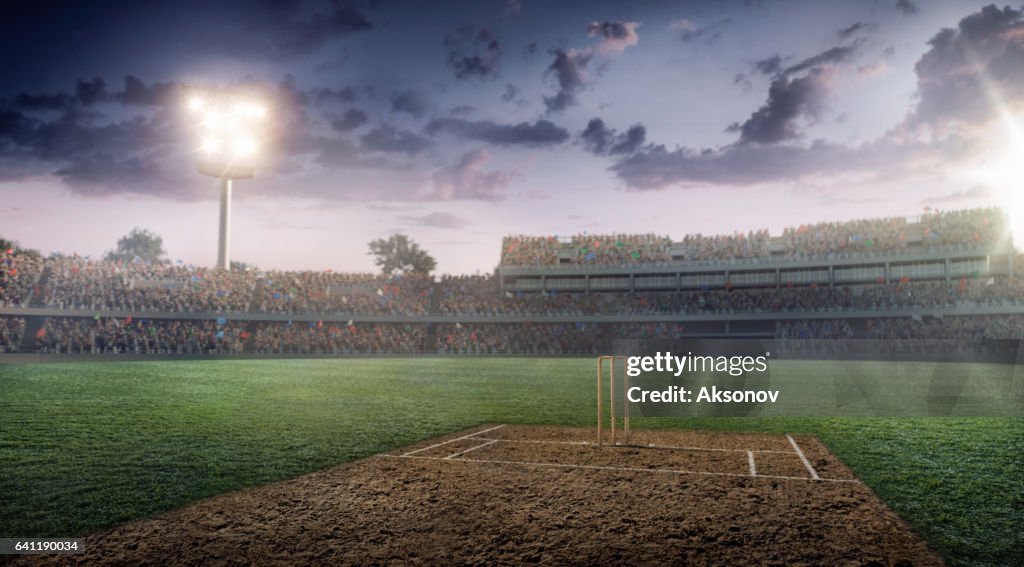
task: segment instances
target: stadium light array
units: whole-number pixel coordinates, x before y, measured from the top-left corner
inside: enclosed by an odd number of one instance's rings
[[[233,180],[254,178],[261,149],[260,140],[269,109],[259,100],[242,94],[222,91],[195,91],[187,93],[185,105],[198,136],[199,172],[217,178],[221,181],[220,215],[217,266],[226,270],[230,270],[230,241],[231,199]]]

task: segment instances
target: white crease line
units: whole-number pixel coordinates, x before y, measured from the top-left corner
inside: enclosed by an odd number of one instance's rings
[[[445,460],[449,460],[466,454],[473,451],[498,442],[498,440],[489,440],[484,443],[465,450],[453,454],[448,456],[444,457]]]
[[[731,477],[750,478],[750,474],[694,471],[667,469],[646,469],[642,468],[568,464],[518,461],[452,458],[398,455],[391,455],[383,454],[377,456],[385,458],[400,458],[441,461],[493,464],[504,464],[564,468],[572,468],[594,470],[602,470],[628,472],[641,472],[664,473],[685,475],[726,476]],[[755,478],[768,479],[811,481],[806,477],[798,477],[771,475],[759,475]],[[860,480],[819,478],[817,480],[824,482],[851,483],[862,484]]]
[[[791,435],[786,435],[787,438],[795,450],[797,454],[809,472],[813,480],[821,480],[818,474]]]
[[[543,440],[506,439],[482,438],[475,438],[475,439],[513,443],[551,444],[564,445],[577,445],[581,446],[596,445],[595,443],[584,441],[565,441]]]
[[[757,473],[753,452],[748,450],[747,453],[749,468],[750,472],[750,476],[755,477],[753,476],[758,476]]]
[[[409,456],[454,442],[470,438],[476,435],[496,430],[506,426],[503,424],[491,428],[465,435],[465,436],[438,443],[427,447],[411,451],[400,455],[404,457]]]
[[[619,444],[614,446],[618,448],[648,448],[678,450],[701,451],[732,452],[747,453],[745,452],[762,453],[783,454],[790,455],[793,451],[777,450],[739,449],[695,447],[677,446],[671,446],[652,444],[635,444],[627,445]],[[478,437],[473,437],[473,439],[514,443],[546,444],[561,445],[584,446],[596,446],[596,443],[585,441],[530,440],[526,439],[502,439]],[[605,445],[609,447],[614,447],[611,445]]]

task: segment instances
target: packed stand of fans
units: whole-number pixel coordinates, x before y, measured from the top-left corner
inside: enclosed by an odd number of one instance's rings
[[[43,326],[37,333],[37,350],[42,353],[63,354],[222,354],[241,353],[248,334],[243,328],[228,322],[189,320],[135,320],[128,318],[47,318]]]
[[[1008,236],[1008,219],[999,208],[983,208],[953,211],[934,210],[929,207],[916,223],[910,223],[905,216],[805,224],[785,228],[780,237],[782,259],[835,259],[897,252],[919,242],[923,248],[984,245],[1003,241]],[[505,266],[543,266],[560,264],[560,257],[574,264],[610,265],[678,263],[708,263],[769,257],[772,238],[766,229],[730,235],[688,234],[675,243],[670,236],[650,234],[575,235],[565,242],[554,236],[507,235],[502,242],[501,264]]]
[[[978,316],[954,316],[939,318],[896,318],[867,320],[866,325],[866,338],[873,339],[1017,339],[1024,338],[1024,315],[980,315]]]
[[[904,217],[889,217],[878,219],[868,219],[840,222],[828,222],[801,225],[795,228],[785,228],[782,235],[785,257],[797,259],[817,259],[850,257],[873,252],[884,253],[906,248],[908,239],[907,235],[908,223]]]
[[[920,221],[922,228],[925,245],[966,244],[970,245],[985,244],[1001,241],[1008,237],[1009,223],[1008,216],[997,207],[947,211],[932,210],[922,216]]]
[[[0,353],[10,353],[18,351],[21,343],[25,325],[25,319],[18,317],[12,317],[10,318],[0,318]]]
[[[427,315],[433,291],[433,281],[430,276],[414,274],[387,276],[378,275],[304,271],[300,272],[268,272],[261,275],[262,282],[255,303],[255,312],[270,313],[301,314],[307,313],[416,316]]]
[[[601,335],[599,325],[581,323],[569,324],[465,324],[438,324],[437,336],[438,354],[523,354],[546,355],[577,354],[598,354]]]
[[[679,323],[650,322],[648,323],[634,323],[616,324],[613,329],[613,337],[623,339],[678,339],[683,338],[686,328],[685,324]]]
[[[486,276],[446,276],[437,284],[440,295],[439,313],[445,315],[478,316],[522,315],[587,315],[599,313],[607,298],[602,294],[584,294],[579,292],[561,293],[555,292],[547,293],[501,292],[498,280],[494,275]]]
[[[507,236],[503,239],[501,265],[517,265],[534,266],[559,265],[560,251],[568,251],[568,262],[575,264],[611,265],[644,264],[663,264],[675,261],[696,262],[766,257],[768,253],[769,234],[767,229],[729,235],[714,235],[688,234],[677,244],[668,235],[646,234],[574,235],[565,243],[554,236],[536,237],[523,235]]]
[[[253,272],[239,270],[229,271],[195,268],[179,265],[159,263],[111,261],[93,261],[76,256],[47,260],[51,272],[47,283],[45,302],[48,307],[68,309],[177,312],[243,312],[249,309],[256,280]]]
[[[44,261],[37,255],[18,252],[14,248],[0,251],[0,307],[15,307],[24,306],[32,297],[35,292],[38,279],[42,271]]]
[[[750,231],[746,234],[739,232],[732,235],[715,235],[707,236],[699,234],[687,234],[675,247],[675,254],[682,262],[691,263],[706,263],[739,259],[768,258],[769,252],[770,234],[765,228],[757,231]]]
[[[1024,275],[1019,274],[1013,277],[1004,276],[988,278],[964,277],[949,283],[943,281],[897,282],[863,287],[861,301],[864,309],[881,311],[886,310],[920,308],[940,308],[964,306],[1000,306],[1017,305],[1024,301]]]
[[[423,352],[427,326],[420,324],[337,324],[318,321],[289,323],[268,322],[259,324],[256,331],[254,346],[256,353],[265,354],[409,354]]]

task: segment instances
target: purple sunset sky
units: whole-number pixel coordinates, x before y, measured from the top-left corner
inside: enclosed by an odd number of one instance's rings
[[[0,37],[6,79],[0,86],[0,235],[46,252],[99,256],[135,225],[161,234],[170,258],[205,266],[215,263],[218,204],[215,181],[196,173],[196,138],[191,132],[180,85],[236,88],[260,93],[272,106],[259,178],[236,183],[232,258],[270,269],[372,271],[365,243],[394,232],[405,232],[437,257],[441,273],[489,272],[498,262],[502,234],[655,233],[674,236],[767,228],[774,234],[800,223],[920,213],[924,207],[959,208],[1004,204],[1016,213],[1024,148],[1020,132],[1024,106],[1024,16],[1019,8],[960,1],[768,2],[543,2],[539,0],[309,2],[287,0],[268,2],[177,2],[145,7],[132,3],[26,3],[5,19]]]

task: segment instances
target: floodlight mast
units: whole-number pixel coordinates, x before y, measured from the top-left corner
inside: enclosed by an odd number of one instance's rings
[[[198,165],[199,172],[220,179],[220,204],[217,267],[224,270],[230,270],[230,234],[233,180],[254,178],[256,169],[254,158],[256,151],[255,128],[267,113],[263,106],[241,96],[224,93],[192,94],[188,102],[188,110],[201,115],[199,126],[204,135],[200,150],[204,155]],[[223,148],[225,136],[230,140],[227,148]]]

